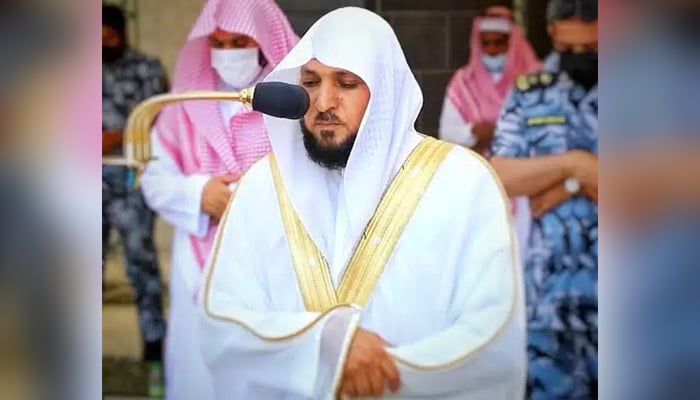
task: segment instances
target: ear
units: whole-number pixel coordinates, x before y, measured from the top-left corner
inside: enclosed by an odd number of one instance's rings
[[[555,27],[553,23],[549,23],[547,26],[547,32],[551,39],[552,38],[553,38],[555,30]]]

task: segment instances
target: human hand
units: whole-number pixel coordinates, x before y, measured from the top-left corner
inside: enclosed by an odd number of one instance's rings
[[[340,390],[340,393],[354,397],[370,396],[379,397],[383,395],[387,384],[392,393],[397,392],[400,386],[399,373],[395,362],[385,349],[386,344],[384,340],[374,333],[358,328],[354,335],[345,363]]]
[[[228,186],[230,183],[237,182],[240,177],[240,174],[225,174],[227,175],[213,176],[205,185],[203,191],[201,202],[201,209],[216,221],[217,221],[222,217],[228,203],[233,193]]]
[[[480,141],[490,142],[496,127],[494,123],[488,122],[479,122],[472,125],[472,134]]]
[[[531,212],[533,217],[538,218],[545,214],[545,213],[571,197],[571,195],[566,190],[563,184],[558,184],[554,186],[530,197],[529,202]]]
[[[472,135],[476,138],[476,142],[472,148],[476,153],[484,154],[490,150],[491,143],[495,129],[495,124],[488,122],[482,122],[476,123],[472,126]]]
[[[111,153],[114,149],[122,144],[123,136],[123,132],[120,130],[102,130],[102,155],[107,155]]]

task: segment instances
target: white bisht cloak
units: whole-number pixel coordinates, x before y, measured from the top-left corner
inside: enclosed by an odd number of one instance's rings
[[[243,179],[220,227],[203,286],[200,332],[201,349],[212,375],[218,399],[332,399],[339,385],[344,361],[355,328],[360,327],[377,333],[391,345],[388,349],[400,371],[401,387],[396,399],[522,399],[525,379],[525,327],[522,283],[505,196],[496,177],[484,160],[467,150],[454,148],[440,166],[407,225],[366,307],[339,305],[323,313],[306,311],[301,297],[278,205],[268,157],[255,164]],[[422,104],[422,94],[390,26],[380,17],[362,8],[341,8],[319,19],[291,52],[265,80],[298,83],[300,66],[314,58],[327,65],[348,70],[360,76],[370,88],[370,101],[347,166],[341,177],[308,160],[297,121],[265,117],[274,153],[290,199],[308,233],[327,260],[333,284],[337,286],[354,247],[388,183],[422,137],[412,129]]]

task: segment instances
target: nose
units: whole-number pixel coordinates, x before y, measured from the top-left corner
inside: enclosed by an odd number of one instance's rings
[[[321,84],[317,92],[315,104],[317,111],[321,112],[325,112],[336,108],[338,104],[338,93],[335,87],[331,84]]]

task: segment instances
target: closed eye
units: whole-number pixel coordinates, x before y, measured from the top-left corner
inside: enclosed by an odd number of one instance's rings
[[[355,81],[353,82],[340,82],[339,85],[343,88],[347,89],[351,89],[356,88],[359,84],[359,83]]]
[[[310,88],[318,85],[319,81],[317,80],[303,80],[301,83],[302,86],[308,88]]]

